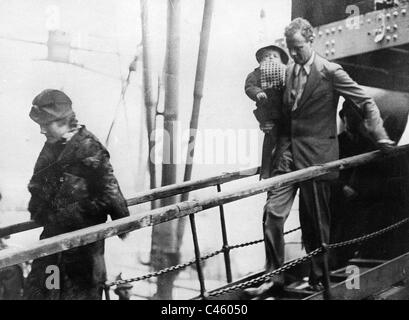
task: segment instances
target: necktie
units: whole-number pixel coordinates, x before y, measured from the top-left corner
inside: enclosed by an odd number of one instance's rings
[[[294,75],[291,93],[292,108],[292,112],[298,108],[298,104],[303,92],[307,79],[307,74],[305,70],[304,66],[298,66],[300,67],[294,69],[295,73],[298,69],[298,73]]]

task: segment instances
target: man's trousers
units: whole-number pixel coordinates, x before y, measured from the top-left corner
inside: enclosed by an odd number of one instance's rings
[[[290,213],[291,208],[298,189],[300,190],[299,216],[302,233],[302,239],[306,252],[308,253],[321,246],[320,238],[320,232],[316,216],[320,213],[323,239],[323,242],[329,243],[330,209],[329,203],[330,195],[330,187],[328,181],[316,181],[318,204],[318,214],[314,197],[313,181],[308,181],[274,189],[268,192],[268,197],[264,208],[263,227],[265,241],[266,259],[266,271],[269,272],[282,266],[284,262],[284,224]],[[290,146],[281,156],[271,176],[275,176],[294,171],[293,159]],[[323,257],[319,255],[311,260],[310,284],[315,284],[320,281],[323,275]],[[283,277],[272,278],[275,281],[283,282]]]

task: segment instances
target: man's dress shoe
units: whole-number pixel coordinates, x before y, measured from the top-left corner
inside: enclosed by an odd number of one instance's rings
[[[279,293],[283,289],[282,285],[277,284],[272,281],[269,281],[265,282],[259,286],[254,288],[248,288],[244,290],[244,292],[248,297],[253,298],[266,296],[275,294]]]

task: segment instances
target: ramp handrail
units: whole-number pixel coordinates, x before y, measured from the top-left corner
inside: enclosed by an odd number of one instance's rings
[[[260,166],[248,169],[226,173],[219,175],[197,180],[174,184],[138,193],[134,197],[127,199],[127,205],[132,206],[159,199],[162,199],[170,196],[179,195],[189,192],[223,184],[229,182],[253,176],[259,174]],[[0,238],[9,235],[41,227],[43,227],[32,220],[21,222],[16,224],[0,226]]]
[[[409,150],[409,145],[405,145],[397,148],[387,155],[383,154],[379,151],[375,151],[303,169],[264,180],[239,188],[235,191],[221,192],[216,195],[199,200],[191,200],[137,214],[121,219],[63,234],[53,237],[37,241],[23,249],[10,248],[0,251],[0,269],[9,266],[13,265],[37,258],[53,254],[98,241],[113,236],[151,226],[175,219],[190,215],[192,217],[198,212],[265,192],[270,189],[288,185],[320,177],[331,172],[347,169],[375,161],[398,155]]]

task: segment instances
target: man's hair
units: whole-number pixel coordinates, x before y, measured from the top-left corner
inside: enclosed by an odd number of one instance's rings
[[[287,38],[292,36],[298,32],[302,33],[300,34],[306,39],[304,40],[310,41],[312,36],[313,38],[314,36],[313,28],[310,23],[310,22],[305,19],[298,17],[293,20],[285,29],[284,35]]]

